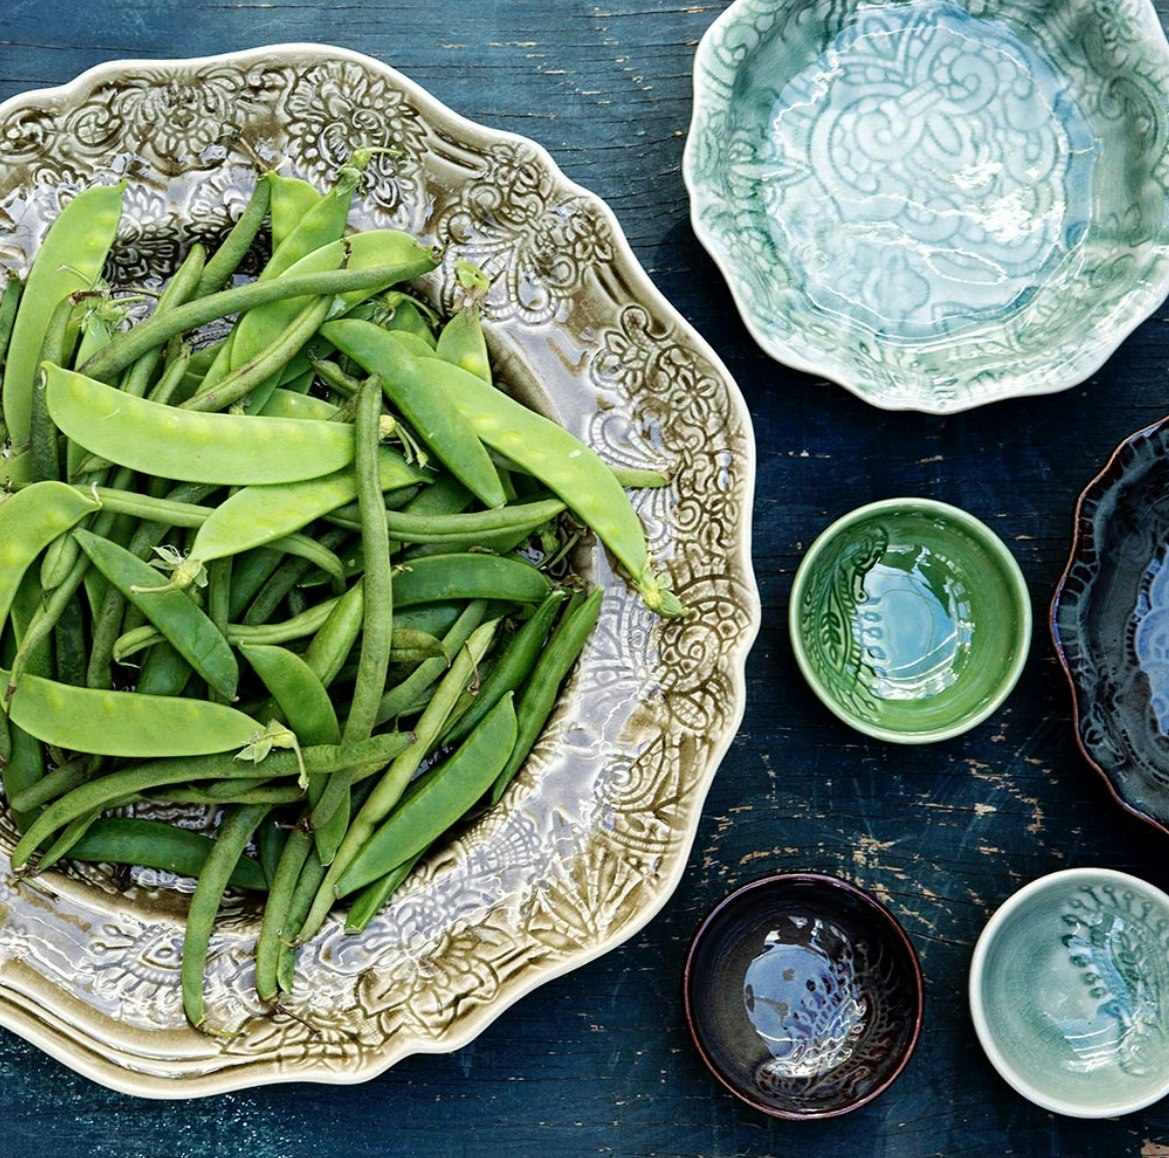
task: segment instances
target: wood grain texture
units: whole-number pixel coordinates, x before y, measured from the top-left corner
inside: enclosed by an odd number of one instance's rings
[[[0,1155],[119,1155],[464,1155],[491,1149],[502,1155],[847,1155],[862,1158],[987,1155],[1155,1155],[1169,1152],[1169,1103],[1119,1121],[1082,1123],[1049,1115],[1014,1095],[988,1066],[974,1037],[964,995],[972,945],[990,912],[1025,880],[1063,866],[1108,864],[1169,888],[1166,839],[1122,812],[1079,756],[1071,731],[1069,698],[1046,629],[1047,606],[1070,545],[1073,500],[1121,438],[1169,412],[1169,314],[1163,306],[1088,383],[1059,395],[1001,403],[949,418],[878,412],[838,388],[773,364],[749,340],[721,278],[691,232],[680,164],[690,110],[694,45],[724,4],[648,0],[461,0],[442,6],[386,0],[251,3],[157,0],[75,5],[71,0],[7,0],[0,10],[0,98],[62,81],[108,58],[192,56],[297,39],[334,43],[372,54],[406,73],[463,116],[540,141],[570,177],[610,202],[639,258],[665,294],[714,346],[740,385],[754,418],[759,454],[754,548],[765,621],[750,662],[748,714],[711,790],[686,874],[666,910],[624,946],[527,997],[456,1055],[412,1058],[363,1087],[281,1086],[178,1105],[140,1101],[96,1087],[6,1032],[0,1032]],[[873,891],[899,915],[920,953],[927,982],[926,1031],[905,1075],[884,1097],[853,1116],[815,1124],[776,1123],[739,1105],[707,1076],[686,1037],[678,1001],[682,955],[701,914],[733,886],[778,867],[834,871]],[[829,716],[798,677],[785,622],[792,575],[804,548],[827,522],[864,501],[917,493],[960,505],[987,521],[1014,548],[1032,592],[1036,625],[1031,659],[1008,705],[971,735],[929,747],[903,748],[865,740]]]

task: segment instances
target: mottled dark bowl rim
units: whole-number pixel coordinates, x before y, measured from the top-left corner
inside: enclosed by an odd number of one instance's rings
[[[1058,620],[1060,608],[1075,568],[1083,559],[1093,538],[1090,514],[1105,493],[1123,479],[1126,459],[1138,444],[1169,433],[1169,415],[1132,433],[1117,444],[1099,471],[1077,496],[1073,513],[1073,535],[1066,562],[1051,598],[1048,617],[1048,626],[1055,653],[1070,690],[1073,731],[1077,747],[1087,765],[1097,773],[1113,798],[1126,812],[1165,834],[1169,834],[1169,816],[1161,818],[1124,797],[1112,773],[1093,756],[1084,740],[1085,705],[1089,692],[1076,677],[1065,640],[1061,634]]]
[[[782,870],[754,879],[733,890],[708,911],[699,924],[688,946],[682,976],[682,997],[685,1020],[693,1045],[707,1068],[724,1088],[754,1109],[771,1117],[792,1121],[825,1119],[849,1113],[875,1100],[900,1076],[916,1049],[924,1021],[924,978],[918,954],[907,933],[893,914],[869,892],[844,878],[812,870]],[[814,885],[826,890],[825,896],[831,897],[836,893],[845,895],[871,913],[877,926],[886,932],[909,966],[912,996],[911,1028],[907,1042],[884,1076],[863,1096],[831,1108],[809,1110],[787,1109],[765,1102],[731,1080],[716,1063],[702,1043],[691,998],[696,971],[695,958],[717,921],[731,908],[739,905],[761,891],[785,885]],[[824,913],[834,912],[832,904],[825,904]]]

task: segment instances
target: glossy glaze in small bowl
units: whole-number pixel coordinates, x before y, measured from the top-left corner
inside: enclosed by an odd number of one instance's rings
[[[923,980],[915,949],[894,917],[869,894],[843,879],[811,872],[784,872],[753,881],[730,894],[707,915],[692,940],[686,960],[683,985],[685,1012],[690,1033],[705,1064],[726,1088],[759,1111],[785,1120],[835,1117],[866,1104],[883,1092],[904,1069],[920,1036],[924,1002]]]
[[[1159,306],[1169,289],[1169,115],[1169,46],[1151,0],[978,0],[736,0],[713,22],[695,54],[693,116],[683,164],[695,232],[722,269],[747,327],[764,350],[783,363],[838,382],[876,407],[945,413],[1011,397],[1061,390],[1089,378],[1130,332]]]
[[[987,526],[960,508],[924,498],[894,498],[860,507],[828,526],[807,550],[794,579],[788,618],[796,660],[814,692],[838,717],[865,734],[893,742],[919,743],[943,740],[971,729],[995,711],[1014,687],[1028,654],[1031,632],[1031,606],[1025,581],[1011,552]]]
[[[1103,776],[1122,806],[1169,832],[1169,566],[1169,417],[1128,437],[1078,499],[1070,556],[1051,603],[1051,628],[1058,656],[1071,684],[1077,740],[1087,760]]]
[[[990,919],[977,942],[971,964],[969,998],[976,1032],[990,1061],[1007,1082],[1028,1100],[1054,1113],[1081,1118],[1112,1117],[1140,1110],[1169,1094],[1169,895],[1137,878],[1108,868],[1078,868],[1056,872],[1031,882],[1008,899]]]

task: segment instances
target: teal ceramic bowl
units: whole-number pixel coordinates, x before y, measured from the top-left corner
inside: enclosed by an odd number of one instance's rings
[[[1169,1093],[1169,895],[1130,874],[1102,868],[1074,868],[1036,879],[1009,898],[987,923],[974,949],[969,980],[969,999],[976,1032],[988,1058],[1003,1078],[1025,1098],[1052,1112],[1078,1118],[1115,1117],[1147,1107]]]
[[[890,742],[919,743],[944,740],[969,730],[991,715],[1013,689],[1029,652],[1032,624],[1030,597],[1017,562],[998,536],[980,521],[959,508],[925,498],[896,498],[865,505],[837,520],[819,535],[804,555],[792,586],[789,623],[797,663],[814,692],[832,712],[861,732]]]
[[[878,407],[949,413],[1002,398],[1061,390],[1087,379],[1169,292],[1169,47],[1151,0],[737,0],[714,21],[695,54],[693,117],[683,162],[695,232],[723,271],[749,331],[780,362],[835,381]]]

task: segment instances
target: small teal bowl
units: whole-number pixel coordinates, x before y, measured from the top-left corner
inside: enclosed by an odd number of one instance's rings
[[[1077,1118],[1108,1118],[1131,1113],[1157,1102],[1169,1092],[1169,895],[1132,875],[1104,868],[1077,868],[1056,872],[1031,882],[1008,899],[987,923],[975,947],[969,978],[970,1007],[978,1038],[995,1069],[1021,1095],[1050,1112]]]
[[[715,20],[695,53],[693,117],[682,164],[695,232],[724,273],[746,326],[765,351],[792,367],[835,381],[875,406],[946,414],[1004,398],[1062,390],[1089,378],[1132,330],[1158,308],[1169,290],[1169,45],[1151,0],[736,0]]]
[[[894,498],[862,506],[834,522],[809,546],[793,579],[788,622],[797,663],[813,691],[834,714],[862,733],[890,742],[923,743],[950,739],[985,721],[1004,701],[1016,684],[1029,652],[1033,615],[1026,582],[1011,552],[989,527],[960,508],[926,498]]]

